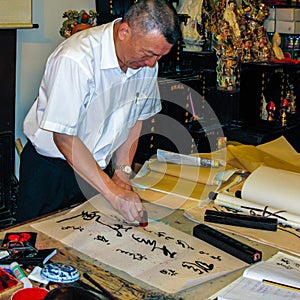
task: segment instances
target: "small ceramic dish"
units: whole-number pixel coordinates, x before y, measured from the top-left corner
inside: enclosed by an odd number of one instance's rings
[[[70,265],[61,263],[49,263],[42,268],[41,272],[41,276],[49,281],[53,282],[62,283],[68,283],[77,281],[80,277],[78,270],[74,267]]]

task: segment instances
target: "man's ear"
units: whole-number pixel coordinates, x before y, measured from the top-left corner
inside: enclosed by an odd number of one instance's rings
[[[119,27],[118,31],[118,35],[120,40],[123,40],[127,38],[131,35],[131,29],[128,23],[126,22],[122,23],[121,24]]]

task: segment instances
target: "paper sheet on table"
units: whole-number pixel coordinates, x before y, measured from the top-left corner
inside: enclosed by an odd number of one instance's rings
[[[186,165],[182,165],[169,163],[161,162],[155,159],[149,161],[148,167],[150,171],[151,171],[177,177],[191,181],[211,185],[216,185],[215,179],[216,175],[223,171],[224,167],[215,168],[205,167],[201,167]]]
[[[151,222],[146,228],[131,226],[125,223],[123,219],[108,203],[101,195],[97,195],[64,215],[32,224],[34,228],[102,263],[123,271],[136,278],[166,292],[174,293],[223,275],[248,265],[240,260],[192,236],[177,230],[159,221]]]
[[[213,185],[216,174],[221,173],[225,168],[201,168],[190,166],[171,164],[167,164],[153,159],[143,165],[148,170],[142,176],[134,178],[132,182],[137,191],[143,199],[168,207],[175,208],[189,209],[193,206],[200,204],[205,205],[209,193],[216,190],[217,185]],[[221,158],[226,160],[226,170],[231,169],[238,169],[247,170],[252,172],[263,165],[278,168],[282,167],[282,170],[300,171],[300,154],[296,152],[283,136],[275,140],[258,146],[246,145],[230,145],[225,149],[210,153],[197,154],[202,157],[207,158]],[[171,202],[174,198],[174,203]]]
[[[198,199],[197,201],[187,198],[175,195],[165,193],[156,191],[149,189],[139,189],[135,188],[135,190],[139,195],[141,199],[145,200],[154,204],[172,209],[184,209],[182,210],[190,209],[194,207],[198,206]]]

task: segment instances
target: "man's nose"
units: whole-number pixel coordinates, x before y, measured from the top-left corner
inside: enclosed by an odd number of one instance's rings
[[[150,58],[148,58],[145,62],[145,64],[150,67],[154,67],[156,63],[162,56],[154,56]]]

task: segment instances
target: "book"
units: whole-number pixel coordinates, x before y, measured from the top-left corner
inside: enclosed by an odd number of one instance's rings
[[[16,244],[24,246],[30,245],[29,246],[35,247],[36,240],[37,236],[37,233],[35,232],[9,232],[7,233],[6,233],[1,246],[4,247],[13,247],[15,243]]]
[[[42,249],[34,251],[24,251],[21,255],[17,257],[11,256],[10,255],[1,259],[0,260],[0,264],[3,265],[8,265],[12,263],[13,262],[17,262],[21,265],[42,265],[46,263],[57,253],[57,251],[54,247],[49,249]]]
[[[263,262],[259,262],[245,269],[243,275],[210,298],[210,299],[227,300],[236,300],[241,299],[245,300],[260,299],[271,299],[275,300],[286,299],[300,299],[300,258],[279,252],[269,260]]]

